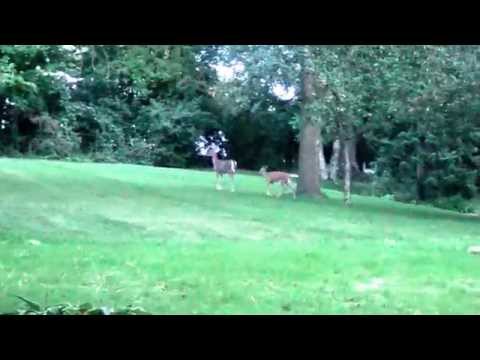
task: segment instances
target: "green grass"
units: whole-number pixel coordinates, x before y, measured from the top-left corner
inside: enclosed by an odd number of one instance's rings
[[[76,163],[34,160],[0,159],[0,312],[11,311],[21,306],[14,293],[45,304],[90,302],[96,305],[121,306],[133,304],[158,314],[438,314],[480,313],[480,258],[467,254],[466,247],[479,242],[479,218],[431,208],[397,203],[376,198],[354,196],[352,208],[343,207],[341,193],[327,189],[328,200],[293,199],[287,196],[279,199],[265,197],[265,184],[259,176],[240,175],[237,179],[237,193],[214,190],[214,174],[208,172],[123,165]]]

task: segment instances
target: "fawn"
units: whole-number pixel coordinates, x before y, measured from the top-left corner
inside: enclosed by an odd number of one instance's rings
[[[282,188],[282,192],[277,196],[279,197],[283,195],[283,190],[288,187],[291,191],[294,199],[296,198],[296,192],[295,188],[291,179],[299,177],[298,175],[277,171],[267,172],[267,166],[263,166],[259,172],[265,179],[267,183],[267,196],[271,196],[270,187],[272,184],[277,182],[281,184]]]

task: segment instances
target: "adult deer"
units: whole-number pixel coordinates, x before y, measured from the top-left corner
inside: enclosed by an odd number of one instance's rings
[[[271,196],[270,189],[271,185],[277,182],[281,184],[282,188],[282,192],[277,196],[279,197],[283,195],[283,190],[288,187],[291,191],[294,199],[296,198],[296,190],[291,179],[299,177],[298,175],[277,171],[267,172],[267,166],[263,166],[259,172],[265,179],[267,183],[267,196]]]
[[[222,190],[220,182],[224,175],[227,174],[230,176],[231,182],[231,191],[233,192],[235,191],[234,178],[236,172],[237,166],[237,162],[234,160],[220,160],[218,157],[218,153],[220,152],[220,148],[217,145],[213,144],[207,148],[206,155],[211,157],[212,161],[213,167],[216,173],[216,190]]]

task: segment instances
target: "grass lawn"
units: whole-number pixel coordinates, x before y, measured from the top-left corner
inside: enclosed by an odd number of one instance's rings
[[[328,200],[293,199],[288,196],[279,199],[265,197],[265,184],[260,176],[238,175],[236,193],[215,191],[215,177],[211,172],[168,169],[129,165],[76,163],[0,158],[0,312],[12,311],[22,305],[12,295],[20,295],[43,304],[91,302],[95,305],[119,307],[132,304],[157,314],[436,314],[480,313],[480,256],[467,255],[467,246],[480,243],[479,230],[480,218],[426,207],[402,204],[375,198],[354,196],[351,209],[343,206],[341,193],[327,189]]]

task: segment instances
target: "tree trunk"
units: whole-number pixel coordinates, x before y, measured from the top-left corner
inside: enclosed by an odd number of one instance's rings
[[[320,187],[319,164],[317,153],[317,143],[319,132],[318,125],[310,121],[303,121],[302,127],[300,133],[299,160],[299,180],[297,190],[297,195],[306,194],[312,196],[320,195]]]
[[[351,168],[355,174],[360,172],[360,168],[357,161],[356,151],[357,145],[357,139],[358,138],[354,137],[353,138],[346,142],[349,149],[349,158],[351,166]]]
[[[338,170],[340,154],[341,147],[340,140],[336,139],[333,144],[333,150],[330,162],[330,179],[336,184],[337,182]]]
[[[423,176],[423,168],[421,164],[417,162],[416,173],[416,201],[419,202],[423,200],[424,199],[423,182],[422,180]]]
[[[356,160],[356,140],[353,136],[351,139],[345,140],[343,144],[347,151],[348,151],[350,167],[351,176],[359,175],[360,169]],[[346,159],[344,156],[344,161],[345,163]],[[343,150],[344,155],[345,154],[345,150]]]
[[[420,140],[416,148],[417,153],[416,176],[416,200],[417,202],[425,200],[425,190],[424,185],[425,173],[425,169],[423,161],[423,155],[422,157],[424,145],[423,140]]]
[[[424,177],[424,172],[425,174],[423,163],[422,165],[421,159],[417,159],[416,172],[416,201],[419,202],[424,200],[425,198],[424,183],[423,185]]]
[[[351,142],[346,140],[344,148],[345,169],[344,172],[344,201],[346,205],[350,205],[351,203],[351,172],[352,166],[350,157],[351,155],[351,148],[347,145]]]
[[[353,130],[351,124],[347,124],[345,127],[345,119],[342,115],[338,120],[337,127],[339,134],[341,145],[343,152],[344,174],[343,173],[344,181],[344,202],[348,207],[351,203],[351,182],[352,164],[351,160],[352,148],[355,143],[353,140],[354,136]]]
[[[302,82],[303,82],[302,120],[299,142],[300,142],[299,151],[299,177],[297,191],[298,195],[304,194],[310,196],[320,196],[320,187],[319,164],[317,149],[317,143],[319,139],[320,131],[320,120],[313,120],[312,116],[309,112],[308,106],[312,103],[314,95],[314,76],[312,69],[307,66],[304,69]]]
[[[339,169],[337,176],[341,177],[345,177],[345,161],[346,161],[345,157],[346,151],[345,153],[345,148],[347,148],[349,156],[350,168],[351,176],[358,176],[361,172],[361,170],[356,159],[356,145],[357,141],[355,137],[353,137],[346,140],[341,140],[339,153],[340,153],[338,169]],[[345,134],[349,134],[353,132],[347,130]],[[345,137],[348,135],[344,135]]]
[[[319,171],[321,180],[328,180],[328,170],[324,154],[323,143],[321,137],[322,136],[319,136],[319,140],[317,142],[319,162]]]

